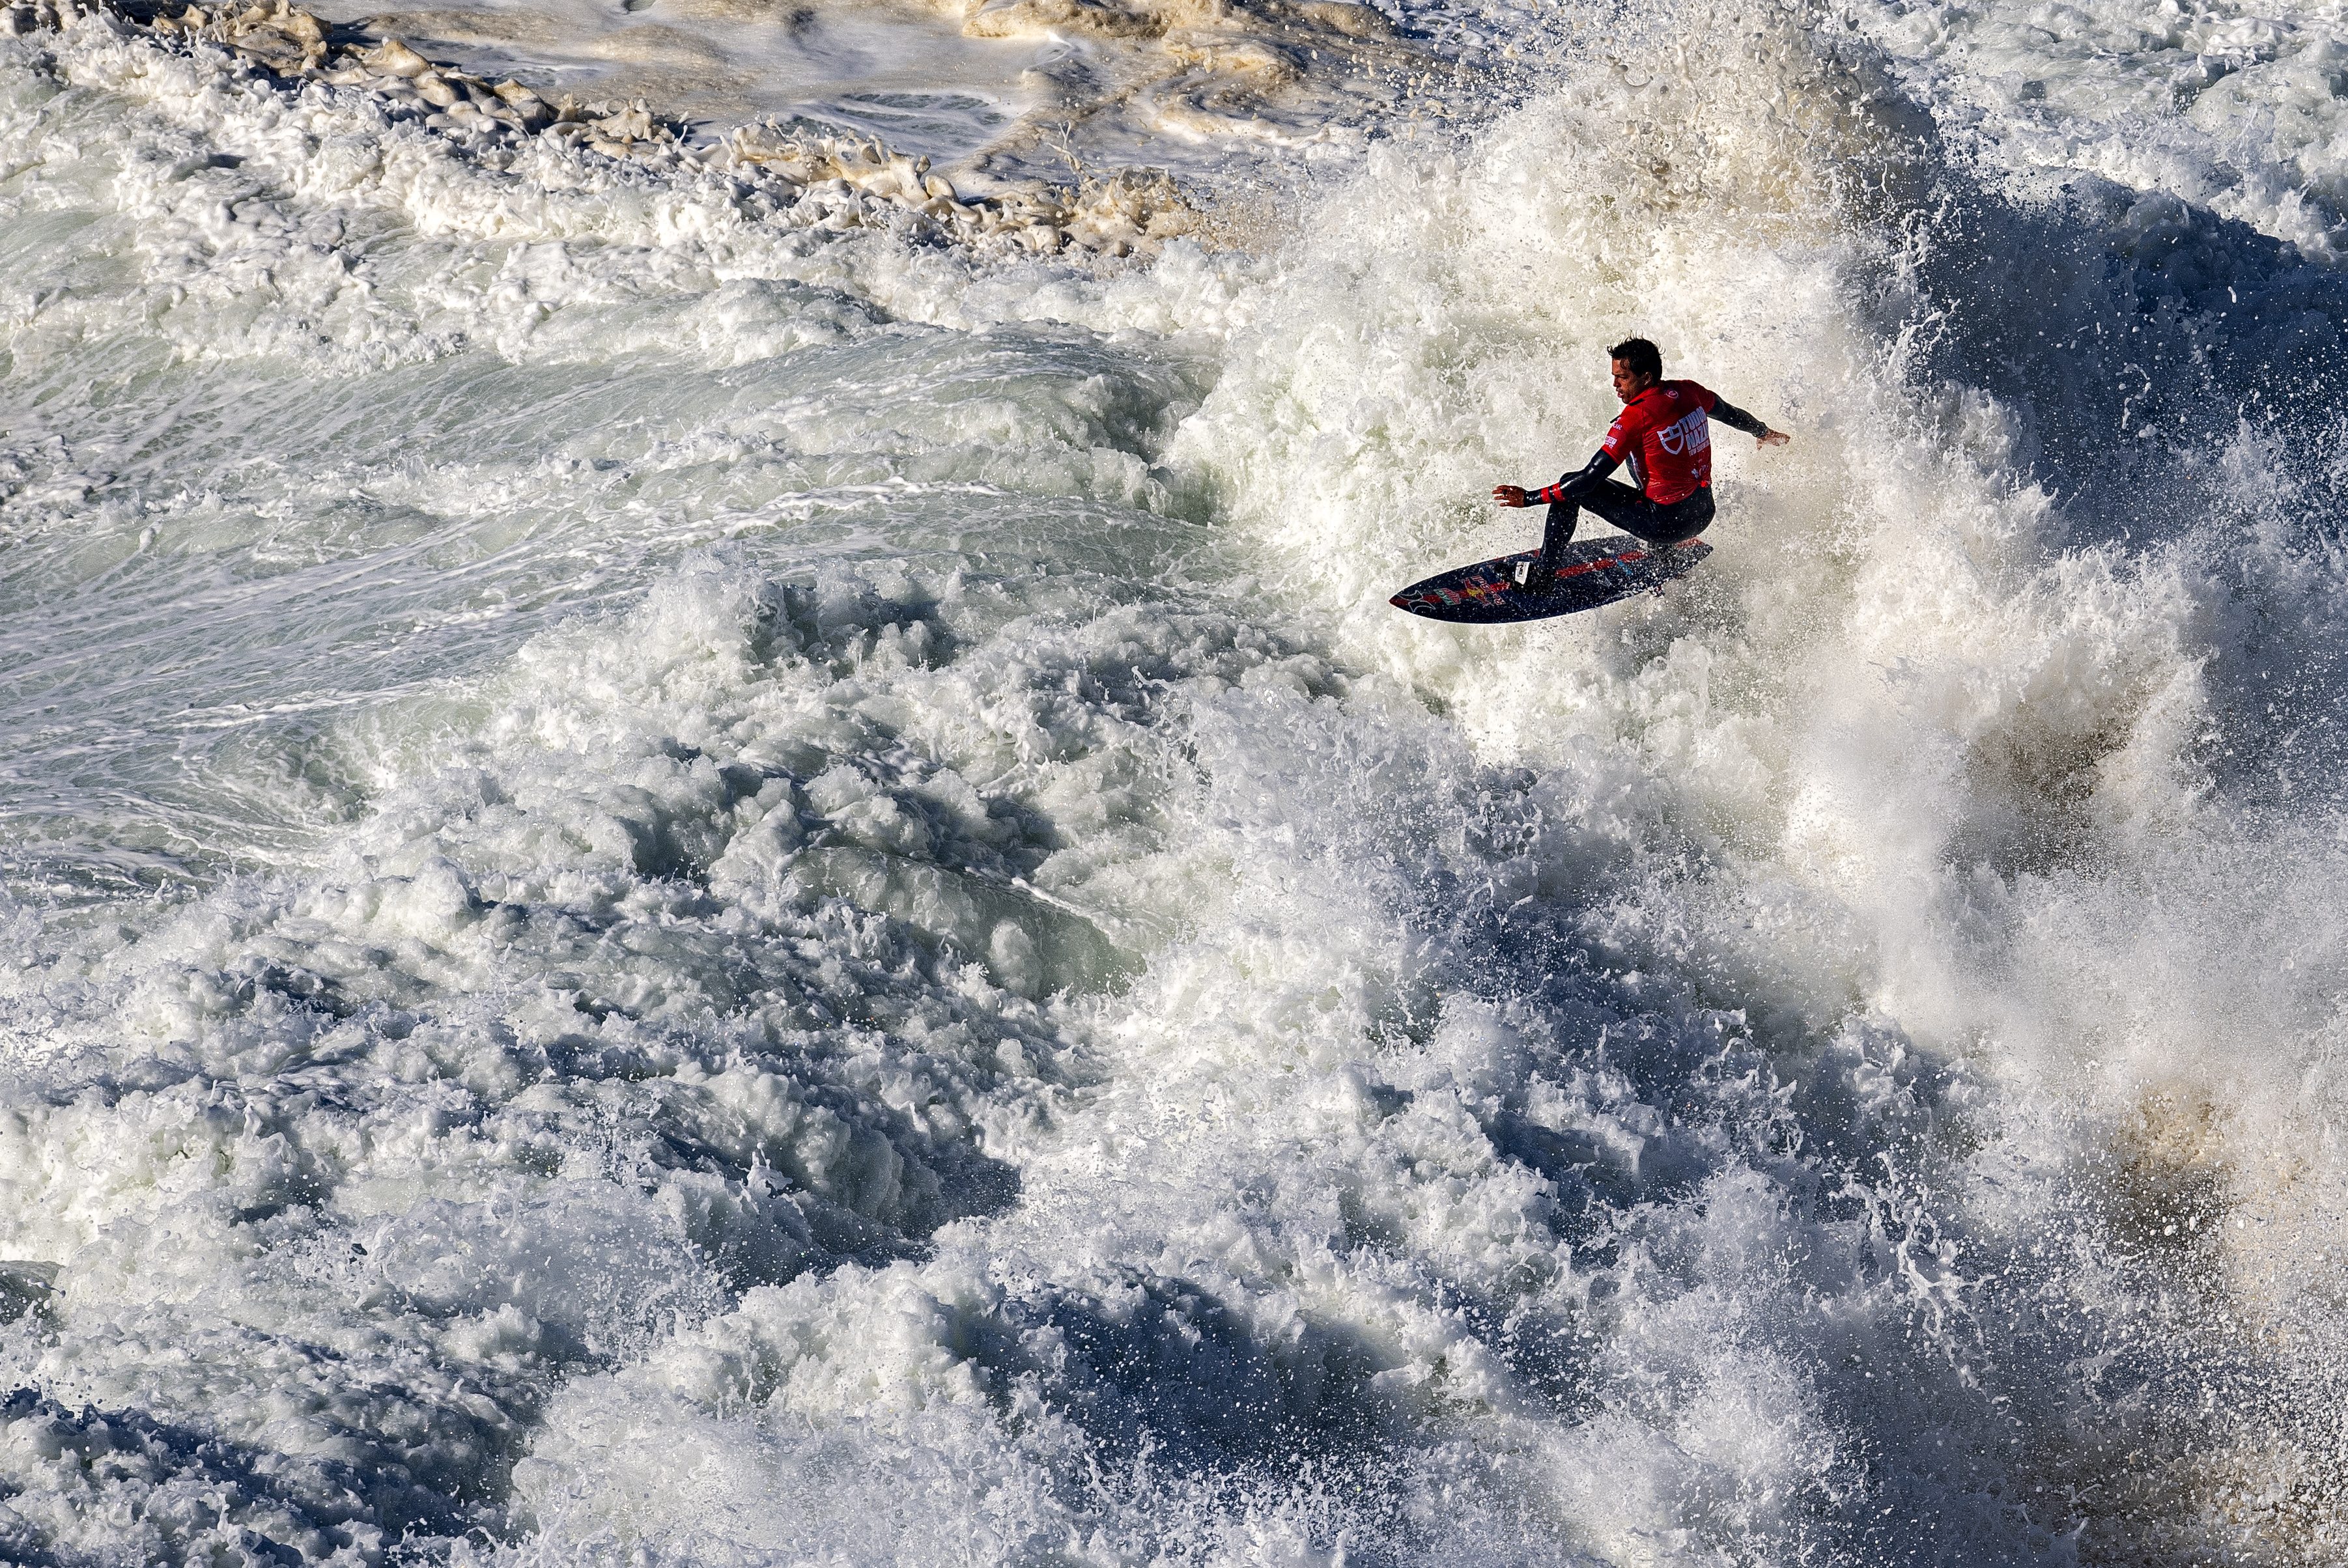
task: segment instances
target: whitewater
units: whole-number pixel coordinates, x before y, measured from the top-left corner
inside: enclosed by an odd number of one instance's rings
[[[2318,1564],[2348,1556],[2348,9],[2338,0],[1390,0],[1381,6],[1060,0],[763,9],[680,0],[207,21],[46,1],[0,12],[0,1560],[32,1564]],[[1533,539],[1484,497],[1582,463],[1613,409],[1603,346],[1632,333],[1795,440],[1718,439],[1715,556],[1667,593],[1529,627],[1449,628],[1388,608],[1399,584]]]

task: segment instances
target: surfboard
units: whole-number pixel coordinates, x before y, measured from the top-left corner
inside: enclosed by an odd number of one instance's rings
[[[1393,606],[1428,619],[1458,623],[1490,624],[1533,620],[1594,609],[1650,589],[1686,574],[1712,551],[1701,539],[1673,546],[1657,545],[1619,534],[1574,541],[1566,548],[1552,582],[1544,592],[1529,593],[1515,580],[1519,569],[1539,553],[1530,550],[1454,569],[1406,587],[1390,598]]]

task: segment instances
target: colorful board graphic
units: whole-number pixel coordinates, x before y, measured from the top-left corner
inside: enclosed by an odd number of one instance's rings
[[[1688,572],[1712,551],[1701,539],[1679,545],[1656,545],[1619,534],[1575,541],[1567,548],[1560,568],[1546,590],[1530,593],[1516,581],[1519,569],[1538,553],[1529,550],[1448,570],[1403,589],[1389,600],[1395,607],[1429,619],[1460,623],[1490,624],[1540,620],[1596,608],[1660,586]]]

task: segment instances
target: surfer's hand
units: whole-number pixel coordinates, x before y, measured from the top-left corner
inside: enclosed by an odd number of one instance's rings
[[[1787,444],[1791,437],[1786,433],[1771,428],[1767,428],[1756,438],[1758,446],[1780,446]]]
[[[1509,507],[1523,507],[1529,505],[1526,489],[1519,486],[1503,484],[1496,487],[1493,492],[1493,498],[1499,505]]]

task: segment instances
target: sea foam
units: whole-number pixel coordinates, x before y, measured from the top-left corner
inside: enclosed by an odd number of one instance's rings
[[[0,526],[6,549],[0,1258],[0,1544],[26,1560],[1279,1563],[2322,1561],[2336,1538],[2339,855],[2335,425],[2271,379],[2341,364],[2329,254],[2251,202],[2077,166],[2049,187],[2044,144],[1953,106],[2054,112],[1908,18],[1690,4],[1588,38],[1525,18],[1395,18],[1501,75],[1465,139],[1365,111],[1352,151],[1250,186],[1255,142],[1203,207],[1259,217],[1109,247],[960,234],[918,164],[851,123],[634,138],[545,137],[484,69],[417,57],[516,111],[495,133],[101,13],[0,42]],[[1431,627],[1385,607],[1391,585],[1530,537],[1479,496],[1580,462],[1610,412],[1603,347],[1631,331],[1796,439],[1768,451],[1721,432],[1715,558],[1662,598],[1509,633]]]

